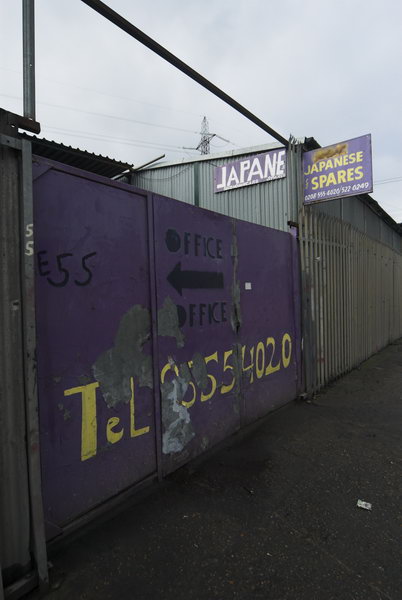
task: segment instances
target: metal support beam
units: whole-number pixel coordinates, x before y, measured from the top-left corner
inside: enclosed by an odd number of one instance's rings
[[[35,42],[34,19],[34,0],[23,0],[23,8],[22,12],[23,16],[23,86],[24,108],[24,116],[35,121],[36,118],[35,113]]]
[[[288,140],[286,139],[227,94],[155,41],[105,4],[99,0],[81,0],[86,4],[107,19],[168,62],[233,108],[252,122],[270,135],[286,147],[288,146]]]
[[[23,18],[23,87],[24,109],[24,116],[35,121],[36,118],[35,113],[35,43],[34,20],[34,0],[23,0],[23,8],[22,12]]]

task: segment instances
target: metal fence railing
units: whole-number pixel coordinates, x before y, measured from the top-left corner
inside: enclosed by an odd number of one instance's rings
[[[300,219],[300,245],[304,304],[303,309],[305,373],[307,391],[313,393],[330,381],[355,367],[374,353],[402,335],[402,255],[391,248],[369,237],[349,224],[332,217],[305,208]]]

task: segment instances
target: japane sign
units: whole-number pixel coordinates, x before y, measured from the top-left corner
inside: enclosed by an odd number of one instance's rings
[[[303,157],[304,199],[305,204],[330,200],[341,197],[356,195],[373,191],[371,145],[371,134],[338,143],[327,147],[304,153]]]
[[[279,149],[239,160],[229,163],[221,167],[216,167],[214,174],[214,191],[215,193],[282,178],[286,176],[286,149]]]

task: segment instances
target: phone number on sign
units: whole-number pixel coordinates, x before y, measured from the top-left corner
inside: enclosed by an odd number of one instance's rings
[[[327,198],[331,198],[344,195],[367,191],[370,187],[369,181],[364,183],[362,183],[351,185],[339,186],[335,188],[329,190],[316,192],[309,194],[305,196],[305,201],[311,201],[323,199]]]
[[[272,374],[283,368],[287,369],[291,363],[292,351],[292,340],[290,334],[285,331],[278,345],[273,337],[267,337],[264,341],[260,341],[251,347],[245,345],[239,346],[239,354],[238,359],[232,349],[221,353],[217,351],[210,355],[202,358],[205,365],[209,382],[208,389],[199,389],[194,381],[188,381],[188,393],[180,403],[187,408],[192,407],[197,400],[204,402],[212,399],[217,393],[226,394],[234,389],[239,377],[243,373],[247,376],[250,383]],[[161,370],[160,377],[161,383],[164,384],[169,373],[175,377],[180,377],[180,367],[171,358]],[[187,363],[190,370],[194,367],[194,363],[190,359]]]

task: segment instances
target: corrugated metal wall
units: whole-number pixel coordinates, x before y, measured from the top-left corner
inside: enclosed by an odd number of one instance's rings
[[[252,154],[248,152],[240,155],[214,156],[204,158],[184,164],[180,163],[175,165],[144,170],[132,175],[131,183],[137,187],[167,196],[205,208],[232,217],[281,230],[288,231],[287,220],[297,220],[298,207],[296,194],[289,195],[289,177],[262,184],[246,186],[228,191],[214,193],[214,170],[216,166],[222,166],[235,159],[240,160]],[[276,143],[253,151],[253,155],[268,150],[282,147]],[[289,176],[290,162],[288,158],[287,172]]]
[[[141,189],[151,191],[155,193],[167,196],[191,204],[195,204],[194,199],[194,172],[196,163],[187,163],[161,168],[143,170],[132,174],[130,183]]]
[[[140,188],[164,195],[236,218],[288,232],[287,221],[297,221],[299,206],[295,180],[300,178],[301,144],[290,144],[287,154],[287,178],[217,193],[214,192],[214,168],[218,166],[272,149],[281,147],[277,144],[253,148],[241,154],[213,155],[190,160],[186,163],[179,163],[146,169],[133,173],[131,183]],[[400,235],[386,223],[363,201],[358,197],[349,197],[319,204],[311,207],[312,211],[335,217],[349,223],[361,231],[398,251],[402,250]]]
[[[315,392],[331,380],[350,370],[394,340],[402,336],[402,255],[383,243],[376,241],[348,223],[307,208],[300,217],[300,244],[305,296],[304,326],[305,330],[305,357],[308,363],[306,376],[308,391]]]
[[[315,205],[312,205],[313,212],[321,213],[338,218],[350,224],[369,236],[390,246],[395,250],[401,251],[401,237],[366,204],[357,196],[337,199]]]
[[[290,145],[287,154],[287,178],[265,183],[253,185],[218,193],[214,193],[214,169],[234,160],[238,160],[281,146],[276,143],[251,150],[238,155],[231,153],[226,155],[210,156],[190,160],[186,163],[179,163],[141,170],[131,176],[131,183],[137,187],[221,213],[228,216],[288,232],[287,221],[297,221],[299,208],[295,183],[300,174],[301,145]],[[347,198],[342,198],[312,206],[311,210],[346,221],[364,233],[390,246],[395,250],[401,251],[401,237],[357,196]]]
[[[295,197],[291,207],[288,207],[288,193],[287,178],[281,179],[264,184],[257,184],[218,193],[213,192],[214,170],[215,164],[202,162],[200,166],[200,206],[235,218],[285,231],[288,231],[287,220],[296,220],[297,212],[297,201]]]

